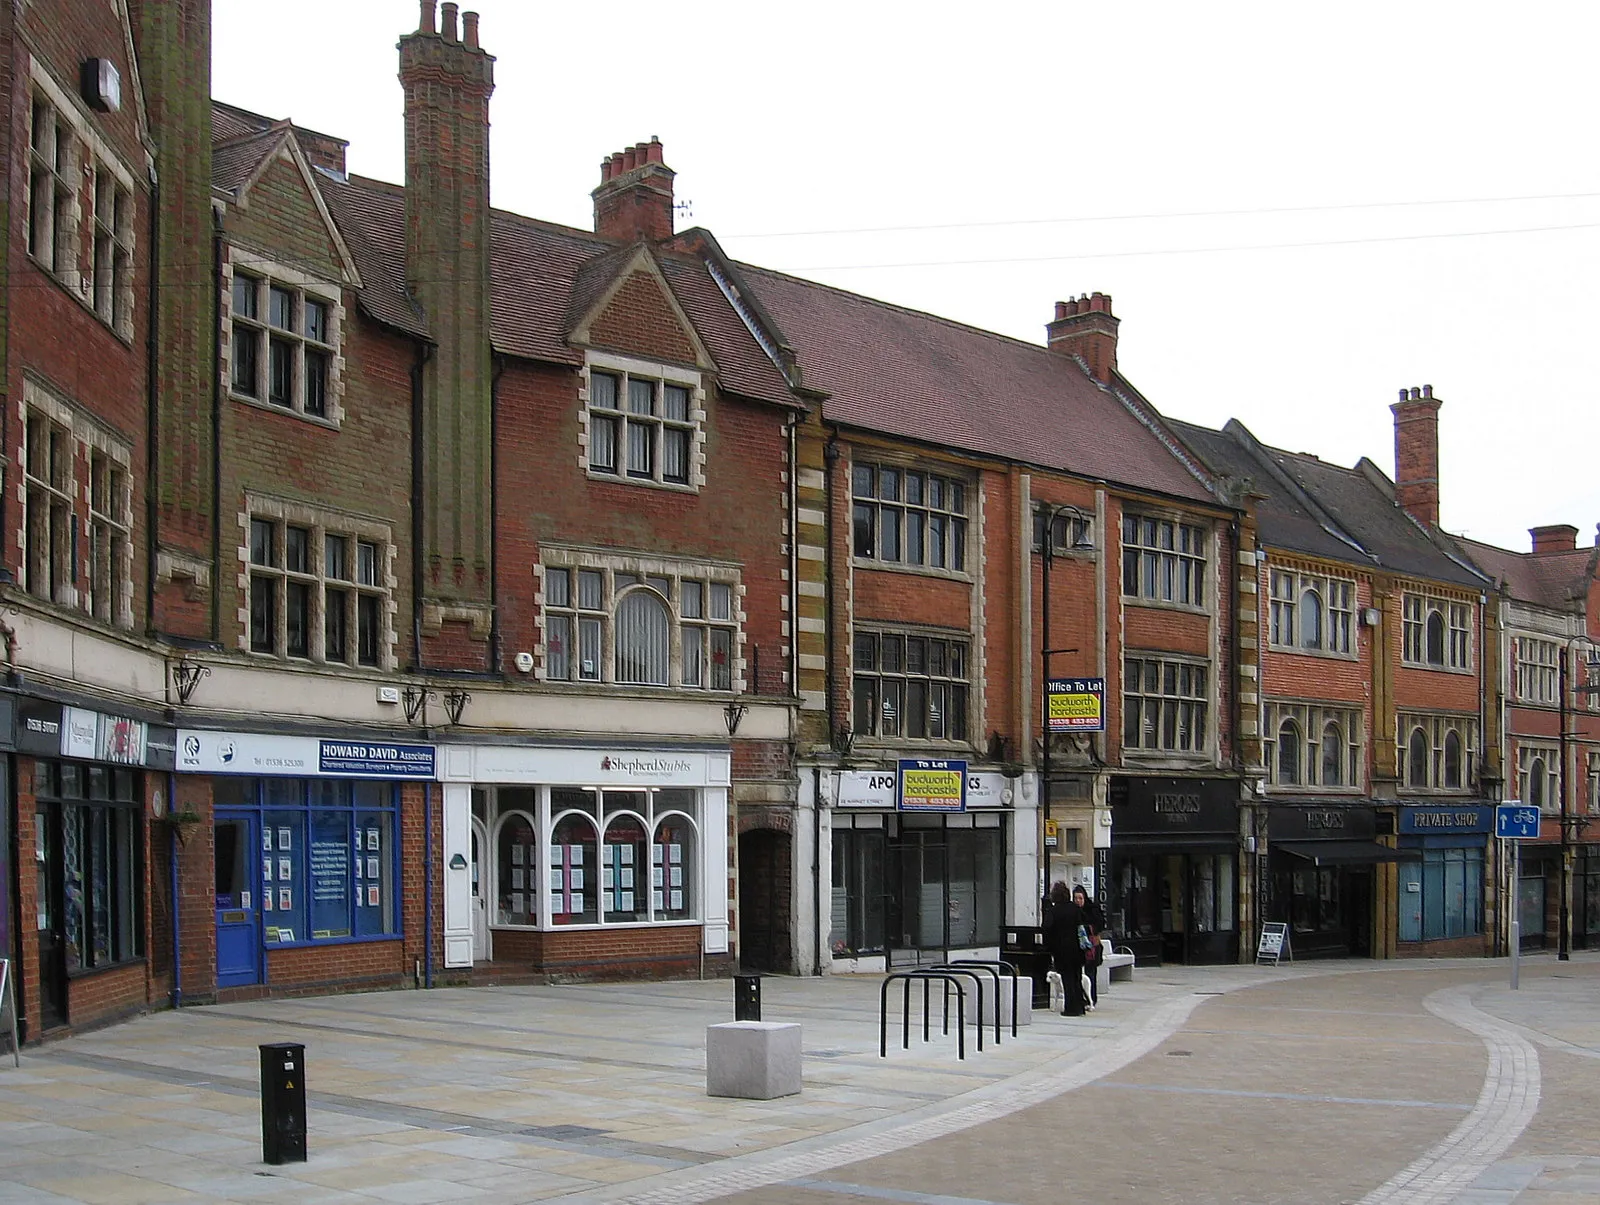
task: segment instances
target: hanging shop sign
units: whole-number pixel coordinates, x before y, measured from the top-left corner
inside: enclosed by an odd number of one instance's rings
[[[964,760],[918,758],[907,758],[898,761],[897,811],[906,812],[960,813],[965,811],[968,763]]]
[[[1105,731],[1105,678],[1064,678],[1046,680],[1046,710],[1049,732],[1054,733],[1084,733]]]

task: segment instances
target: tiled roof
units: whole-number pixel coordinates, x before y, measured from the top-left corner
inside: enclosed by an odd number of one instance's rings
[[[233,193],[248,180],[262,160],[282,139],[285,126],[269,126],[261,130],[248,132],[229,140],[213,143],[212,174],[213,189],[225,193]]]
[[[1513,599],[1557,610],[1571,610],[1585,594],[1592,574],[1595,548],[1581,548],[1570,551],[1538,553],[1521,553],[1462,538],[1458,541],[1471,560],[1499,584],[1503,584]]]
[[[1369,467],[1343,468],[1310,455],[1291,453],[1261,444],[1240,424],[1233,422],[1220,431],[1174,420],[1172,427],[1213,469],[1258,494],[1257,515],[1262,545],[1362,566],[1381,568],[1430,581],[1480,588],[1485,584],[1461,558],[1455,558],[1394,502],[1392,488],[1384,488],[1386,479]]]
[[[743,263],[737,269],[795,350],[805,386],[827,393],[822,415],[827,421],[1151,490],[1178,498],[1217,502],[1203,484],[1112,391],[1095,381],[1074,359],[1028,343]]]

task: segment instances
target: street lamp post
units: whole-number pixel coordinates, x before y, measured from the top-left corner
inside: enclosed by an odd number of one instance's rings
[[[1558,934],[1558,961],[1570,961],[1570,908],[1571,874],[1570,862],[1572,835],[1576,822],[1570,800],[1571,780],[1581,778],[1569,764],[1569,731],[1570,694],[1594,695],[1600,692],[1600,684],[1590,680],[1597,663],[1592,653],[1586,658],[1583,682],[1568,691],[1568,664],[1576,644],[1580,641],[1589,643],[1588,637],[1580,634],[1567,642],[1559,662],[1559,733],[1560,785],[1560,888]]]
[[[1096,546],[1090,534],[1090,517],[1076,505],[1040,503],[1036,506],[1042,567],[1041,610],[1041,676],[1038,694],[1040,709],[1041,744],[1040,800],[1043,823],[1041,835],[1041,869],[1044,880],[1048,879],[1049,864],[1046,834],[1051,820],[1051,764],[1048,692],[1050,657],[1054,654],[1077,652],[1075,648],[1051,648],[1051,570],[1055,556],[1055,524],[1061,517],[1068,516],[1077,521],[1070,547],[1073,551],[1093,551]],[[1048,882],[1044,882],[1044,892],[1048,894]]]

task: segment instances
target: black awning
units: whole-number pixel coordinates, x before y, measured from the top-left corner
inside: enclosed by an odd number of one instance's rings
[[[1374,840],[1275,841],[1270,848],[1283,851],[1312,862],[1316,866],[1365,865],[1420,860],[1422,851],[1395,849]]]

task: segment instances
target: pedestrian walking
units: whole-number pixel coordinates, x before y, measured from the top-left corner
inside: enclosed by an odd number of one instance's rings
[[[1088,940],[1085,914],[1073,900],[1072,894],[1064,882],[1058,881],[1051,887],[1044,926],[1045,943],[1062,983],[1064,1016],[1083,1016],[1087,1010],[1082,987],[1085,947]]]
[[[1090,943],[1085,955],[1085,972],[1090,986],[1089,1007],[1098,1007],[1098,971],[1100,963],[1101,939],[1104,928],[1104,914],[1083,885],[1079,884],[1072,891],[1073,901],[1083,913]]]

